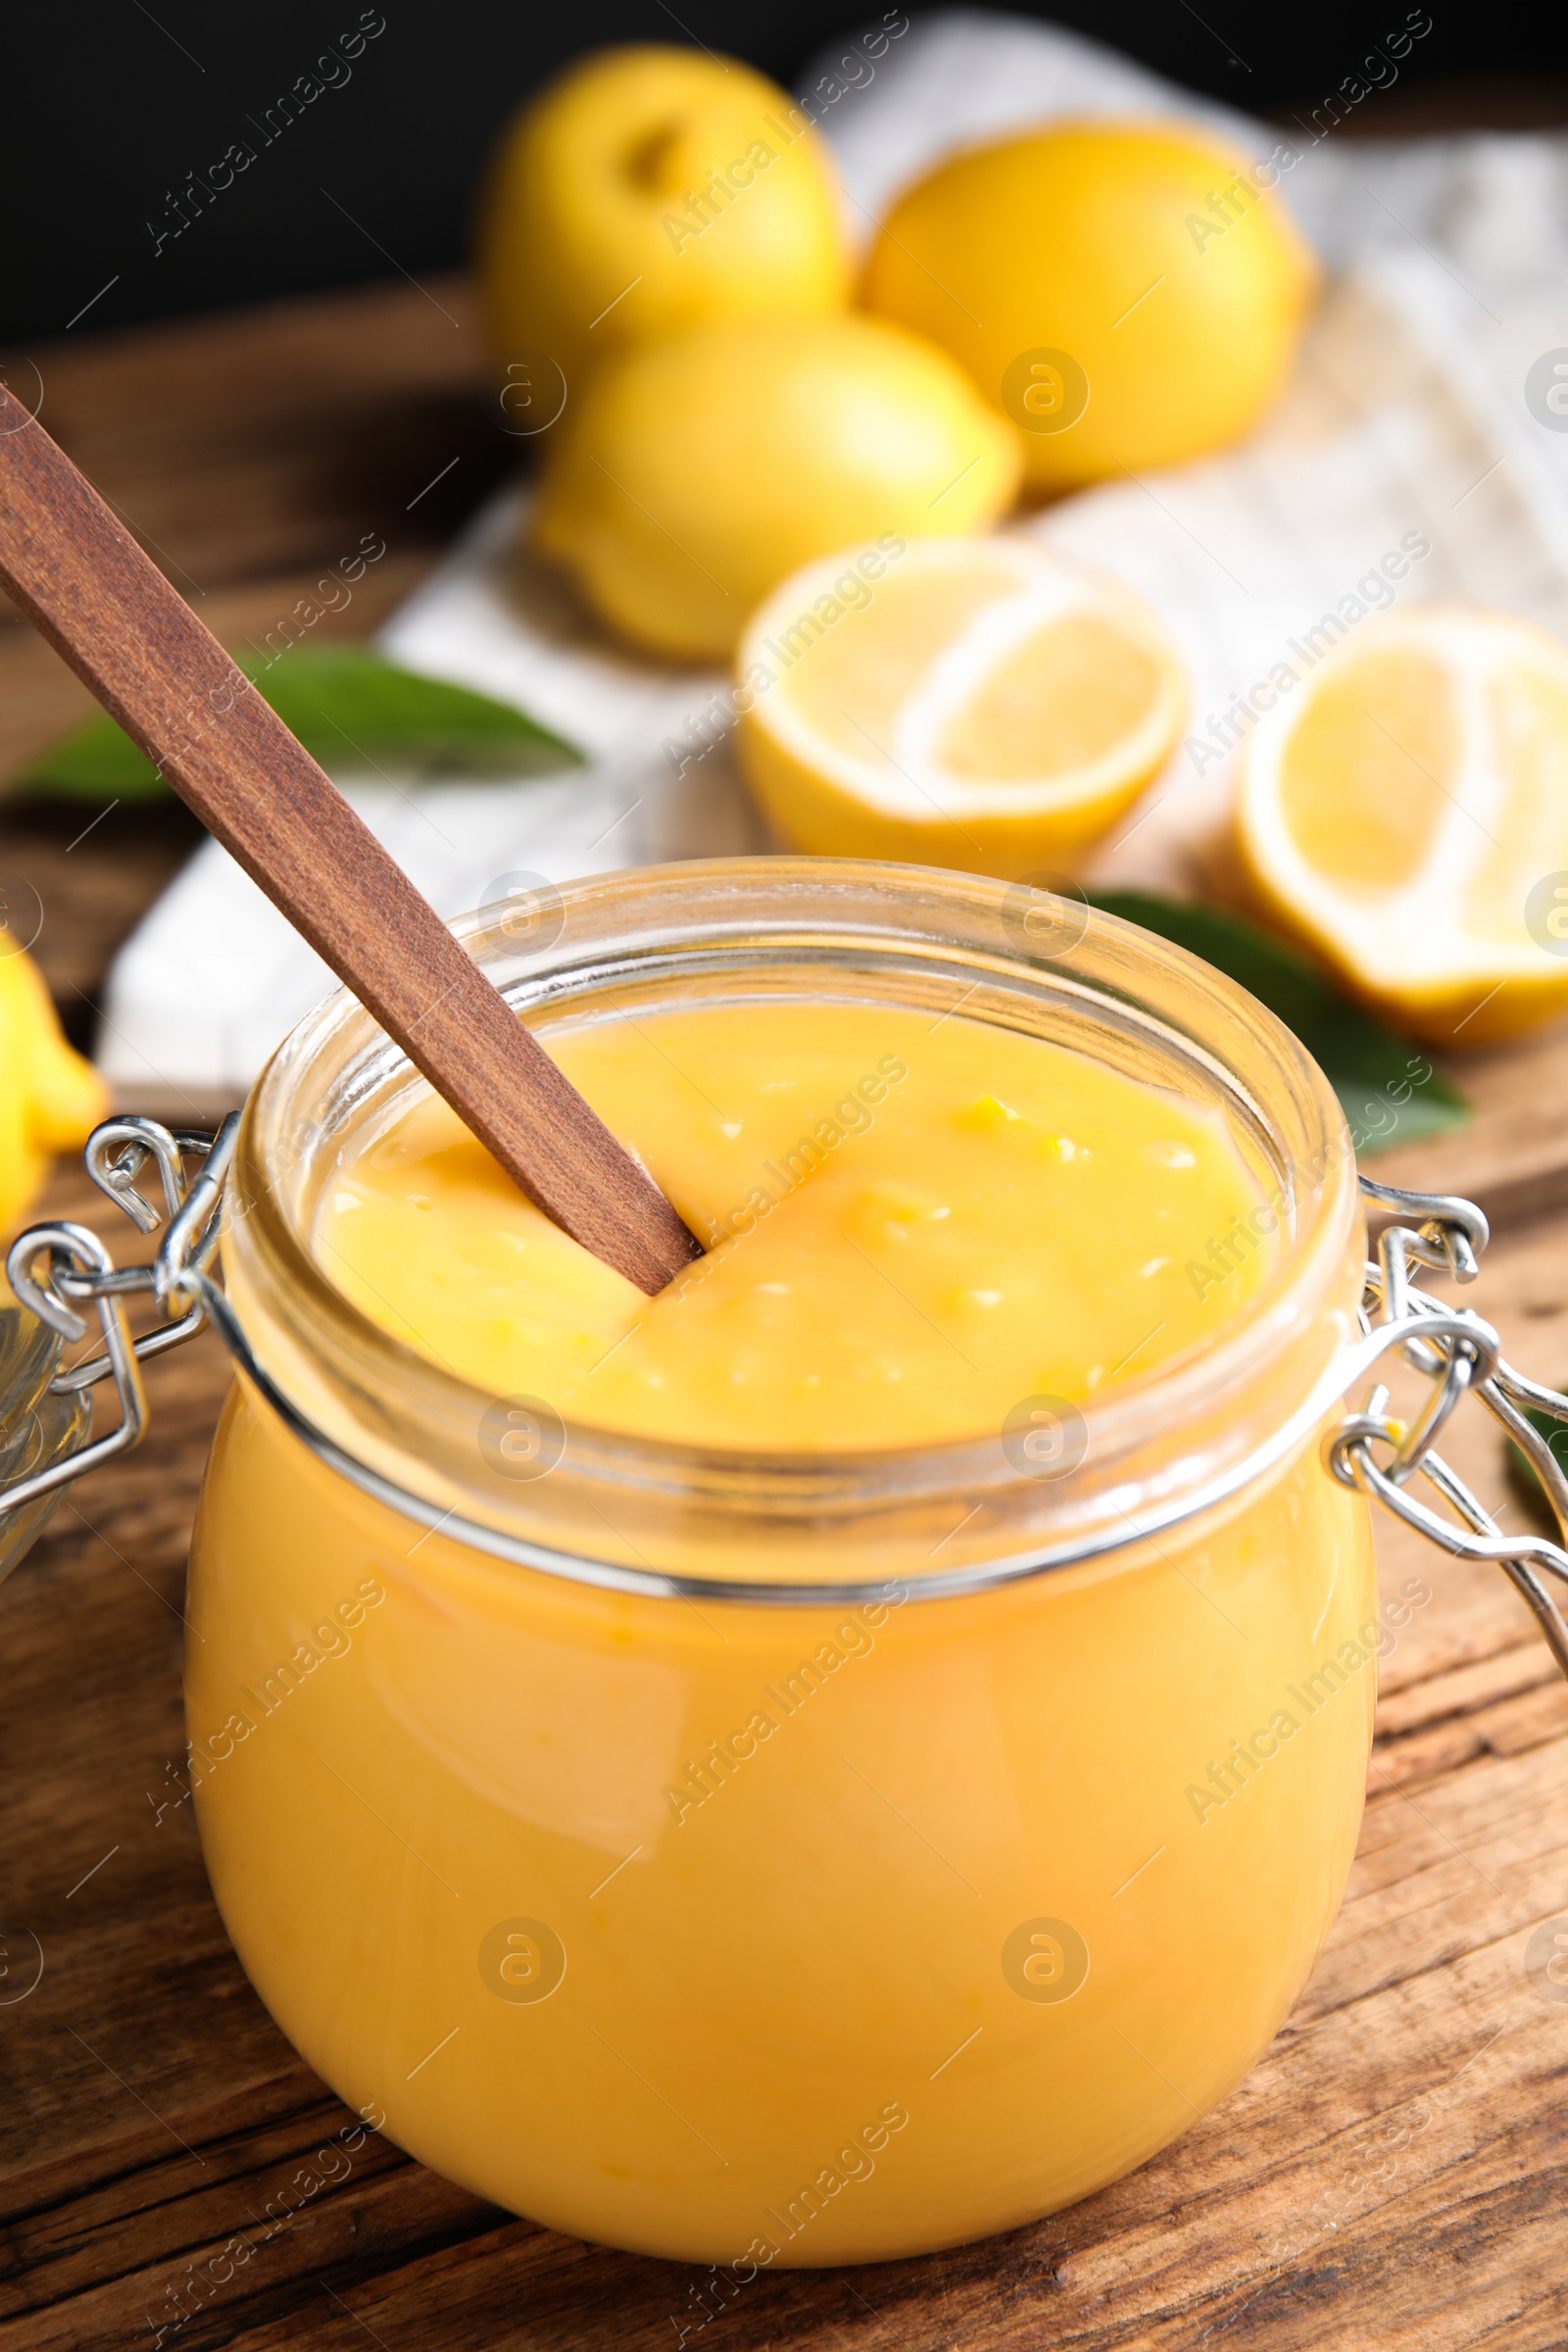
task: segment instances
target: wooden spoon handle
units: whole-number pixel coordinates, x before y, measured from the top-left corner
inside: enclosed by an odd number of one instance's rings
[[[313,760],[27,410],[0,385],[0,576],[18,603],[209,828],[364,1004],[531,1200],[583,1246],[653,1296],[703,1251],[674,1209],[564,1076]]]

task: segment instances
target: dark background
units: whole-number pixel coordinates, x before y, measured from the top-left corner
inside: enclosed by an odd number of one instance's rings
[[[789,82],[819,45],[866,21],[853,0],[750,0],[748,6],[588,0],[543,12],[494,0],[378,0],[387,26],[355,63],[347,85],[326,91],[269,148],[247,123],[311,68],[326,42],[357,25],[362,0],[93,0],[83,9],[52,0],[13,0],[8,22],[0,136],[10,200],[0,267],[0,350],[142,319],[452,266],[463,260],[473,187],[489,140],[518,101],[566,58],[604,41],[691,38],[742,56]],[[1051,14],[1193,87],[1252,111],[1283,114],[1334,87],[1405,14],[1407,0],[1258,7],[1253,0],[1062,1]],[[1427,0],[1434,28],[1403,63],[1397,86],[1358,109],[1357,133],[1415,124],[1423,97],[1447,99],[1436,119],[1507,122],[1563,119],[1568,12],[1537,1]],[[243,136],[258,161],[155,258],[147,221],[169,218],[169,195]]]

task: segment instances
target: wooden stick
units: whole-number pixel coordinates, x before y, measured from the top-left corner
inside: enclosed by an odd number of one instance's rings
[[[0,578],[26,613],[208,827],[356,996],[530,1199],[583,1246],[653,1296],[703,1251],[674,1209],[564,1076],[313,760],[28,411],[0,385]]]

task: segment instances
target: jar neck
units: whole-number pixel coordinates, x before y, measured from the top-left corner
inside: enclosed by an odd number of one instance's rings
[[[307,1017],[274,1057],[248,1105],[237,1152],[223,1259],[234,1306],[258,1360],[282,1396],[354,1461],[433,1515],[448,1512],[509,1544],[687,1580],[795,1585],[947,1580],[1047,1552],[1117,1560],[1136,1532],[1220,1506],[1275,1458],[1332,1391],[1336,1366],[1355,1329],[1362,1252],[1353,1162],[1337,1102],[1297,1041],[1231,982],[1167,944],[1098,912],[1061,953],[1042,956],[1018,914],[1018,888],[921,869],[782,859],[681,865],[565,886],[560,935],[534,954],[481,916],[456,926],[498,986],[531,1022],[808,991],[966,1015],[1070,1045],[1137,1077],[1221,1108],[1254,1176],[1274,1263],[1251,1297],[1198,1348],[1081,1402],[1087,1441],[1078,1466],[1056,1479],[1021,1473],[996,1434],[898,1450],[807,1454],[692,1447],[568,1422],[562,1456],[540,1477],[498,1475],[478,1438],[496,1399],[371,1325],[321,1273],[310,1243],[322,1187],[344,1153],[400,1117],[424,1085],[354,1001],[339,993]]]

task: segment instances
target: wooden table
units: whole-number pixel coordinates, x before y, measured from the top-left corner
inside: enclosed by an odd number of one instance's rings
[[[1264,2060],[1227,2104],[1134,2177],[1040,2227],[937,2258],[860,2271],[766,2275],[711,2323],[717,2351],[1024,2347],[1484,2347],[1526,2352],[1568,2344],[1568,2196],[1557,2089],[1568,2062],[1568,2004],[1541,1997],[1523,1965],[1532,1930],[1568,1909],[1568,1692],[1503,1581],[1383,1530],[1383,1576],[1429,1588],[1386,1664],[1364,1833],[1348,1898],[1305,1994]],[[208,1339],[151,1372],[155,1431],[139,1453],[72,1493],[37,1549],[0,1592],[7,1688],[0,1728],[4,1811],[0,2352],[153,2345],[201,2264],[253,2220],[348,2118],[271,2026],[228,1948],[171,1773],[181,1752],[179,1612],[191,1509],[227,1365]],[[46,419],[225,637],[262,633],[364,529],[382,529],[391,548],[345,618],[351,632],[371,627],[419,575],[459,513],[512,462],[514,446],[483,423],[466,293],[446,284],[343,297],[42,353]],[[663,2346],[702,2312],[705,2272],[620,2256],[551,2234],[448,2185],[372,2134],[345,2179],[306,2194],[295,2219],[165,2341],[298,2351]],[[1568,1376],[1568,1038],[1551,1037],[1470,1068],[1481,1116],[1468,1132],[1378,1163],[1392,1177],[1476,1190],[1504,1226],[1473,1299],[1501,1323],[1525,1370]],[[40,956],[82,1033],[113,947],[191,843],[187,821],[113,814],[81,841],[82,812],[0,809],[0,865],[29,878],[46,903]],[[0,769],[68,723],[86,699],[51,655],[17,624],[0,629]],[[1477,1413],[1455,1422],[1449,1455],[1489,1499],[1507,1501],[1499,1445]],[[49,1211],[93,1216],[102,1206],[78,1173],[59,1173]]]

